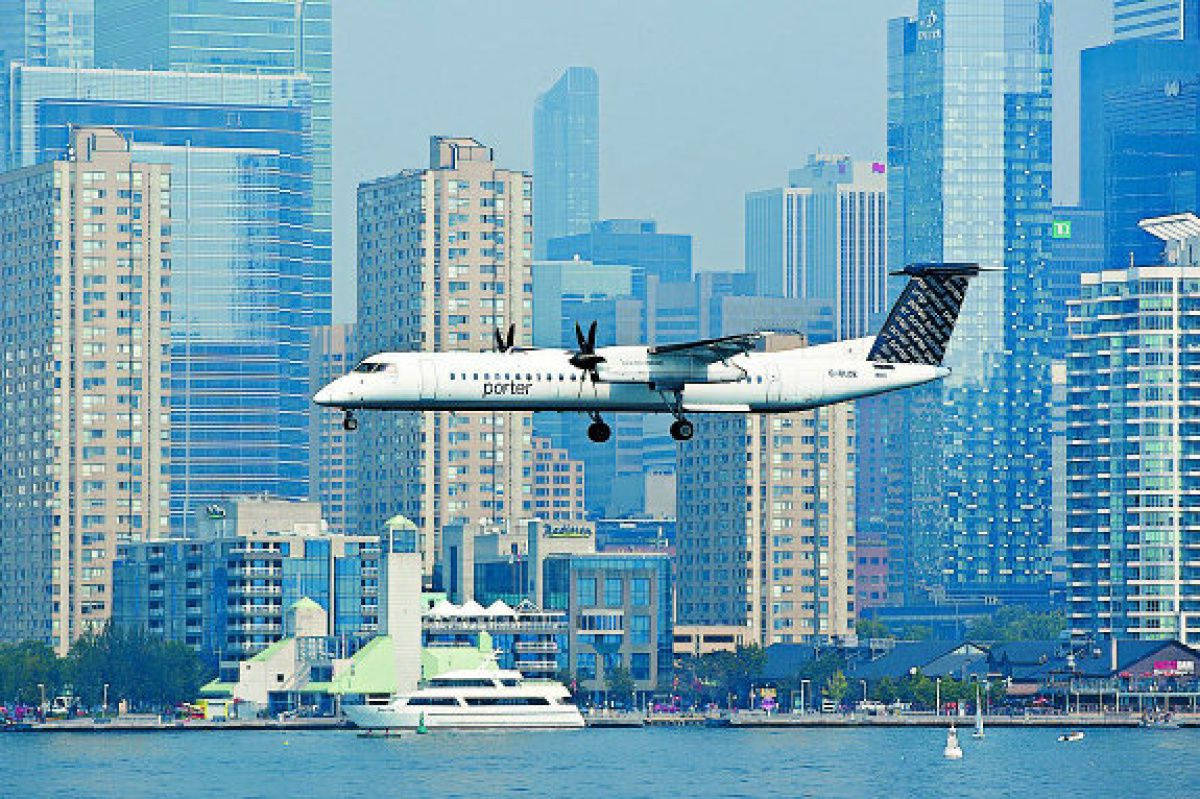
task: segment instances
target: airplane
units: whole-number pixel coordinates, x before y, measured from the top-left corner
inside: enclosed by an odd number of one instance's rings
[[[514,347],[515,327],[509,326],[506,337],[496,330],[496,352],[382,352],[366,358],[349,373],[321,388],[312,399],[318,405],[342,410],[344,430],[357,430],[356,410],[459,411],[550,411],[586,413],[591,420],[587,436],[599,444],[611,438],[611,427],[601,418],[604,412],[666,412],[676,417],[669,431],[677,441],[691,440],[695,428],[685,413],[780,413],[804,410],[920,385],[948,376],[950,369],[941,364],[970,280],[983,271],[999,271],[973,263],[919,263],[890,274],[910,277],[877,336],[770,352],[754,351],[768,330],[658,346],[596,346],[597,324],[592,322],[586,334],[576,322],[577,349]]]

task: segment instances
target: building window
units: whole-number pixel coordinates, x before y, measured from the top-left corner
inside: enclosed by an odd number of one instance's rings
[[[650,653],[632,653],[630,659],[630,668],[631,676],[636,680],[648,680],[651,678],[650,669]]]
[[[607,577],[605,580],[605,605],[609,607],[620,607],[623,603],[623,583],[621,577]]]
[[[632,643],[637,644],[648,644],[650,641],[650,617],[643,615],[633,615],[630,620],[630,638]]]
[[[596,654],[593,652],[580,652],[577,657],[576,666],[576,675],[579,680],[591,680],[596,678]]]
[[[631,580],[631,605],[636,606],[648,606],[650,603],[650,579],[636,577]]]
[[[593,577],[577,577],[576,593],[579,606],[596,606],[596,579]]]

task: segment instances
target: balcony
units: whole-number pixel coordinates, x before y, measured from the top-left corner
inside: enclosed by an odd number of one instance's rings
[[[280,569],[276,567],[246,566],[238,566],[229,569],[229,575],[231,578],[260,577],[280,577]]]
[[[514,650],[518,653],[538,653],[557,654],[559,650],[557,643],[553,641],[517,641],[514,645]]]
[[[233,595],[266,596],[280,596],[282,593],[282,587],[278,585],[269,585],[267,586],[230,586],[229,593]]]
[[[282,623],[278,622],[235,624],[230,625],[230,631],[245,634],[277,634],[282,633]]]

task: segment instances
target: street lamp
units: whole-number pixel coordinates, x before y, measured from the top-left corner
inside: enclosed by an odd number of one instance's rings
[[[868,685],[866,679],[860,679],[860,683],[862,684],[863,692],[863,699],[864,705],[868,700]]]
[[[39,690],[40,688],[41,698],[41,702],[39,708],[44,715],[46,708],[46,700],[45,687],[44,683],[37,683]]]
[[[936,678],[935,687],[935,715],[940,717],[940,710],[941,706],[940,697],[940,676]]]
[[[103,717],[107,717],[107,707],[108,703],[107,701],[109,685],[108,683],[104,683],[103,686],[103,712],[102,710]]]
[[[810,685],[810,680],[805,678],[800,680],[801,693],[801,708],[803,712],[807,713],[806,694],[806,686]]]

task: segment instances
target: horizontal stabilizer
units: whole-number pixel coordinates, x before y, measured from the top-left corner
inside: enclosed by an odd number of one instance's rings
[[[903,363],[941,365],[947,345],[960,311],[970,279],[987,270],[974,263],[925,263],[909,265],[893,274],[910,276],[910,280],[890,312],[867,357],[868,361],[879,363]]]

